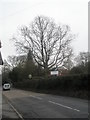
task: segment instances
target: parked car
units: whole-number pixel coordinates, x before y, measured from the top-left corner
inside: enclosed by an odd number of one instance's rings
[[[10,83],[7,83],[3,84],[3,90],[10,90],[11,87]]]

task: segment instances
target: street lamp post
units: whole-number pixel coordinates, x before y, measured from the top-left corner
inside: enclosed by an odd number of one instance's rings
[[[0,65],[3,65],[3,62],[1,52],[0,53]],[[0,42],[0,49],[1,47],[1,40]]]

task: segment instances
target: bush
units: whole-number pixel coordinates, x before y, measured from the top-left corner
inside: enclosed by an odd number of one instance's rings
[[[33,78],[30,80],[26,80],[25,82],[25,80],[22,82],[15,83],[15,87],[25,89],[35,90],[39,91],[37,90],[41,91],[39,90],[43,91],[41,90],[48,91],[53,91],[52,94],[55,90],[56,93],[58,93],[62,92],[68,95],[71,94],[71,96],[83,96],[83,92],[86,91],[88,91],[88,79],[90,75],[86,74],[81,74],[77,75],[73,75],[63,76],[54,77],[54,76],[43,78],[44,77]]]

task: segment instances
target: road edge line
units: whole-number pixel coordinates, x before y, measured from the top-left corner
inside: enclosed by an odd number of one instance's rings
[[[16,113],[19,117],[20,118],[23,120],[24,120],[22,116],[11,103],[8,101],[8,103]]]
[[[15,112],[19,117],[20,119],[24,120],[24,118],[22,116],[16,109],[10,102],[12,102],[4,95],[3,95],[7,101],[8,103]]]

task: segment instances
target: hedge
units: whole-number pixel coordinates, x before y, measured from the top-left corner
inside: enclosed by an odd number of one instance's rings
[[[20,82],[14,83],[14,87],[20,88],[23,89],[27,89],[39,91],[56,91],[56,93],[61,93],[59,92],[64,93],[62,92],[66,93],[65,92],[69,94],[70,93],[71,95],[71,93],[75,94],[73,93],[78,94],[76,93],[81,94],[83,94],[80,96],[83,96],[84,91],[86,93],[85,91],[88,91],[88,82],[90,75],[90,74],[78,74],[80,75],[75,75],[61,76],[55,77],[57,76],[51,76],[43,78],[38,78],[40,77],[34,78],[33,78],[30,80],[25,80],[22,82]]]

